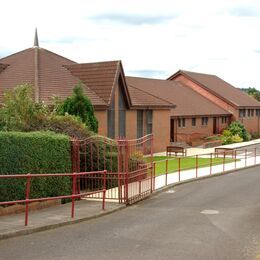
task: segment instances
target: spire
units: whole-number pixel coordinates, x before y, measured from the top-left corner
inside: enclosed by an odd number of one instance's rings
[[[35,30],[34,42],[34,46],[32,47],[39,47],[39,43],[38,39],[37,28]]]

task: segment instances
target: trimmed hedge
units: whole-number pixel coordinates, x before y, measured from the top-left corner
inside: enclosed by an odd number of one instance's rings
[[[70,141],[68,136],[60,134],[56,134],[51,132],[30,132],[26,133],[18,132],[0,132],[0,174],[21,174],[32,173],[36,174],[47,173],[66,173],[71,172]],[[32,178],[31,187],[30,198],[47,197],[62,195],[67,195],[71,193],[71,177],[39,177],[37,178]],[[0,179],[0,201],[4,201],[24,199],[25,197],[25,179]]]

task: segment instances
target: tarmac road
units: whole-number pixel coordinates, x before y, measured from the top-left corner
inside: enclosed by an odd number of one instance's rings
[[[20,237],[0,241],[0,259],[129,259],[256,259],[260,259],[260,167],[256,167],[236,172],[230,174],[180,185],[118,212],[93,220],[73,225]]]

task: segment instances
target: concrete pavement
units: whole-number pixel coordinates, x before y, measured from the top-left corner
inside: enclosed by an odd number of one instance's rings
[[[30,234],[36,232],[50,229],[95,218],[104,215],[114,212],[125,207],[124,205],[116,203],[107,202],[104,212],[101,208],[102,206],[102,201],[95,201],[81,200],[75,202],[75,216],[73,220],[71,217],[71,203],[54,206],[47,208],[35,211],[29,212],[29,223],[27,227],[24,225],[25,221],[25,213],[15,214],[12,215],[0,216],[0,240],[16,236]]]

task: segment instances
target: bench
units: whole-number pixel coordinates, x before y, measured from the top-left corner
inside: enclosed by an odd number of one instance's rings
[[[171,156],[172,153],[176,154],[174,155],[177,156],[179,154],[183,155],[181,156],[186,156],[186,149],[182,147],[176,146],[167,146],[166,149],[166,156]]]
[[[215,148],[215,157],[218,157],[220,155],[225,156],[223,155],[227,156],[225,155],[231,155],[233,159],[235,152],[236,151],[232,148]]]

